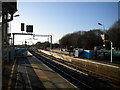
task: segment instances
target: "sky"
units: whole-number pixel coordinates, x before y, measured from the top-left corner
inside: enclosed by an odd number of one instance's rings
[[[47,35],[52,35],[53,37],[53,43],[54,43],[58,42],[60,38],[69,33],[72,33],[76,31],[86,31],[94,29],[103,29],[103,27],[97,24],[99,23],[99,22],[103,24],[107,30],[118,20],[118,2],[18,2],[18,6],[17,4],[18,10],[15,14],[15,15],[19,14],[20,15],[19,17],[15,17],[13,21],[11,23],[11,29],[10,31],[15,33],[17,32],[21,33],[21,23],[25,23],[25,25],[33,25],[33,32],[34,34]],[[21,36],[17,35],[19,36],[15,36],[15,43],[20,44],[23,42],[24,44],[25,39],[27,40],[32,36]],[[27,41],[30,43],[34,43],[38,41],[42,42],[50,40],[48,37],[37,37],[35,38],[39,40]],[[25,34],[25,31],[24,32]]]

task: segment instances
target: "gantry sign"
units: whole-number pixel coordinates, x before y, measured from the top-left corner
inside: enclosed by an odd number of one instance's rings
[[[50,37],[50,43],[51,41],[50,45],[51,50],[52,48],[52,35],[35,35],[34,33],[33,37]]]
[[[14,46],[15,35],[32,35],[34,37],[50,37],[50,43],[51,41],[50,46],[51,50],[52,48],[52,35],[42,35],[36,34],[38,35],[27,33],[12,33],[13,35],[13,48]]]
[[[34,37],[50,37],[50,42],[51,40],[50,47],[52,50],[52,35],[38,35],[40,34],[37,35],[29,33],[12,33],[13,35],[13,58],[14,56],[14,47],[15,49],[14,45],[15,35],[32,35]]]

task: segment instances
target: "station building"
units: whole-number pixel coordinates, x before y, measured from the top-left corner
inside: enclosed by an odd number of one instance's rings
[[[10,26],[9,23],[13,20],[14,20],[15,15],[14,15],[16,11],[17,13],[17,2],[18,1],[14,0],[14,2],[0,1],[0,59],[2,60],[0,60],[2,68],[4,71],[4,66],[6,63],[10,63],[10,58],[11,60],[10,55],[10,50],[12,50],[12,42],[9,41],[12,40],[11,32],[8,30],[10,30]]]

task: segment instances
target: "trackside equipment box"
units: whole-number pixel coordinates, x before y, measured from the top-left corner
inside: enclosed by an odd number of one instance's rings
[[[75,53],[75,57],[85,58],[92,59],[94,56],[94,51],[86,50],[76,50]]]

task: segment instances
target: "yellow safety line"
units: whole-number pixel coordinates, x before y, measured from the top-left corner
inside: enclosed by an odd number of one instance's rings
[[[12,79],[14,71],[16,61],[15,59],[13,66],[12,65],[12,70],[10,76],[10,78],[8,84],[8,89],[6,90],[10,90],[11,88]]]
[[[54,86],[50,81],[50,80],[45,74],[42,70],[38,69],[35,69],[40,67],[36,64],[32,64],[32,62],[35,62],[31,60],[34,59],[32,57],[28,57],[29,62],[30,62],[33,69],[38,77],[42,82],[45,88],[56,88]]]

